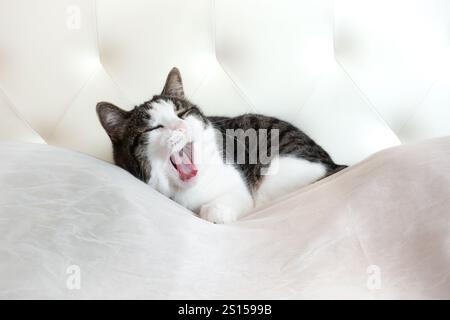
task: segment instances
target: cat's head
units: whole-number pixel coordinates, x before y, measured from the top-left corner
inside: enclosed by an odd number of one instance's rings
[[[168,75],[162,93],[158,95],[129,111],[124,110],[108,102],[98,102],[96,109],[100,122],[112,141],[114,159],[115,163],[143,181],[148,182],[154,171],[169,183],[183,186],[194,180],[198,172],[198,167],[194,158],[194,143],[202,134],[209,123],[207,119],[199,109],[185,98],[181,76],[178,68],[173,68]]]

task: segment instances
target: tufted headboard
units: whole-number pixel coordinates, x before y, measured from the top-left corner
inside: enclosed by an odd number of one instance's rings
[[[259,112],[289,120],[300,127],[328,150],[337,163],[352,164],[379,150],[402,143],[450,134],[450,0],[209,0],[0,0],[0,139],[46,143],[62,146],[110,160],[110,141],[97,120],[95,106],[98,101],[109,101],[125,108],[131,108],[161,91],[166,74],[173,65],[181,69],[187,96],[209,115],[233,115],[246,112]]]

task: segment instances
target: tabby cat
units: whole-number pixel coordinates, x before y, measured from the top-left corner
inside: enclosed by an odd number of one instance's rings
[[[111,138],[115,163],[168,197],[196,213],[203,218],[214,223],[229,223],[235,221],[253,209],[267,203],[276,198],[345,168],[345,166],[335,164],[328,153],[303,132],[288,122],[275,118],[257,114],[246,114],[234,117],[206,117],[199,108],[185,97],[181,76],[178,68],[173,68],[168,75],[166,82],[161,94],[129,111],[124,110],[108,102],[99,102],[96,108],[101,124]]]

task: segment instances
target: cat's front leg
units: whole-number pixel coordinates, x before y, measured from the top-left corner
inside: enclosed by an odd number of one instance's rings
[[[220,224],[230,223],[235,222],[238,218],[238,213],[232,208],[228,206],[218,203],[208,203],[201,207],[199,216],[204,219],[213,223]]]
[[[251,209],[253,204],[250,196],[246,197],[239,195],[231,195],[224,196],[211,202],[205,204],[201,207],[199,215],[201,218],[216,224],[225,224],[235,222],[239,218],[247,213]]]

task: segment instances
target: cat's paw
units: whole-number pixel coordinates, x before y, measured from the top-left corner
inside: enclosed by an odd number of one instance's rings
[[[207,204],[202,206],[200,210],[200,214],[199,214],[201,218],[216,224],[224,224],[231,223],[237,220],[238,216],[234,209],[230,208],[230,207],[218,204]]]

